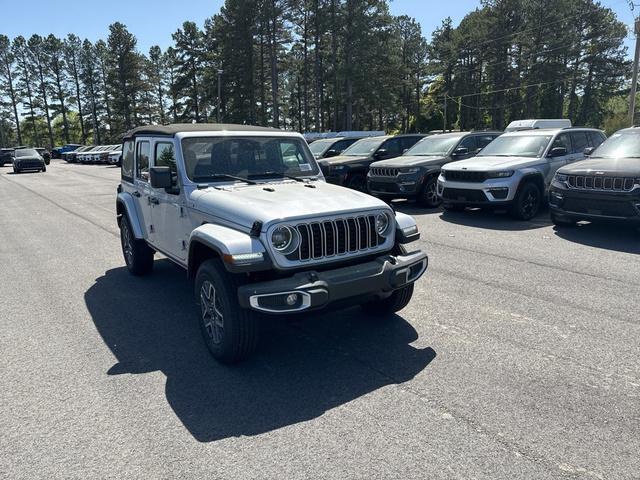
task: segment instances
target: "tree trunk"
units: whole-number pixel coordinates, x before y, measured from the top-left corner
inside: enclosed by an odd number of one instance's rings
[[[16,125],[17,137],[18,144],[22,146],[22,132],[21,132],[19,116],[17,106],[16,96],[15,91],[13,85],[13,78],[11,72],[11,65],[5,64],[7,73],[8,83],[10,96]]]
[[[277,47],[277,37],[278,21],[276,11],[276,0],[271,0],[271,27],[270,52],[271,74],[273,113],[273,125],[275,128],[279,128],[279,121],[280,115],[279,106],[278,91],[279,87],[278,82]]]

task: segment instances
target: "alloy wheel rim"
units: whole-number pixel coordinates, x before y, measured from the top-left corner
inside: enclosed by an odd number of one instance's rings
[[[523,204],[523,212],[529,216],[534,216],[537,202],[537,194],[530,190],[525,198]]]
[[[434,182],[429,182],[426,187],[425,193],[426,198],[429,203],[434,205],[438,203],[438,198],[437,194],[436,185]]]
[[[126,223],[123,225],[122,232],[123,248],[126,260],[130,266],[133,262],[133,247],[132,243],[131,234],[128,227]]]
[[[224,316],[222,312],[219,296],[217,296],[215,287],[209,280],[205,280],[200,291],[200,299],[203,325],[212,343],[219,344],[222,340],[224,332]]]

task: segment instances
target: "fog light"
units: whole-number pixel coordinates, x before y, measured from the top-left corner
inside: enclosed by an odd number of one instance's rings
[[[491,188],[493,189],[489,189],[489,191],[495,199],[503,199],[507,198],[509,190],[508,188]]]
[[[298,300],[298,295],[294,293],[291,294],[290,294],[286,297],[286,301],[287,305],[292,306],[296,304]]]

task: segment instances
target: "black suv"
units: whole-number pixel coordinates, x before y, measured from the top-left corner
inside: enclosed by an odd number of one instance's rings
[[[593,151],[587,149],[584,153],[591,154],[589,159],[571,164],[561,168],[557,171],[550,188],[549,201],[552,221],[557,225],[570,225],[582,220],[594,221],[605,220],[622,221],[640,225],[640,128],[636,127],[618,131]]]
[[[423,134],[409,134],[405,135],[370,137],[359,140],[344,151],[342,155],[318,162],[322,170],[327,182],[362,191],[367,191],[367,181],[366,177],[370,164],[376,161],[393,158],[401,155],[426,136]]]
[[[437,180],[441,166],[452,161],[462,160],[473,157],[483,148],[499,136],[502,132],[457,132],[433,135],[422,139],[403,155],[393,159],[380,161],[371,164],[368,175],[368,188],[370,193],[376,196],[387,199],[400,198],[415,199],[424,206],[431,208],[437,207],[442,201],[437,194]]]
[[[14,150],[13,148],[3,148],[1,149],[0,150],[0,167],[4,166],[6,164],[10,164],[13,162]]]
[[[310,144],[309,147],[314,156],[317,160],[324,158],[330,158],[339,155],[354,143],[361,139],[363,137],[337,137],[335,138],[319,139]]]

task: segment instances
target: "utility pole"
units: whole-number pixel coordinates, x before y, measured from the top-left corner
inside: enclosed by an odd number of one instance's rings
[[[447,125],[447,92],[445,92],[444,97],[444,105],[443,124],[443,133],[446,133]]]
[[[222,75],[224,71],[220,69],[217,71],[218,77],[218,82],[217,103],[217,122],[220,123],[221,121],[221,83]]]
[[[635,116],[636,96],[638,76],[638,69],[640,58],[640,18],[636,18],[635,22],[634,27],[636,38],[635,54],[634,59],[632,81],[630,96],[629,118],[630,122],[630,126],[633,126],[635,122]]]

